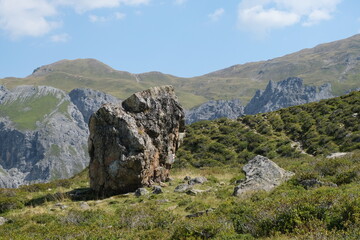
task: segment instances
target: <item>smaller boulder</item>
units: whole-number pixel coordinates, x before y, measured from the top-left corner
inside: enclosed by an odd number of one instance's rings
[[[194,196],[200,193],[202,193],[210,191],[210,189],[208,190],[192,189],[190,189],[186,191],[186,194]]]
[[[4,223],[8,222],[8,219],[4,218],[5,217],[0,217],[0,226],[6,224]]]
[[[241,181],[239,185],[235,187],[233,195],[235,196],[239,196],[245,192],[262,190],[269,191],[274,188],[278,186],[289,179],[295,174],[285,170],[281,168],[275,163],[267,158],[259,155],[257,155],[242,168],[246,175],[246,179],[243,181]]]
[[[348,154],[347,152],[336,152],[331,154],[327,156],[325,157],[331,159],[342,157]]]
[[[182,193],[187,191],[191,189],[193,189],[191,188],[193,187],[188,184],[182,184],[178,185],[175,189],[174,192],[178,192]]]
[[[155,194],[159,194],[163,193],[162,187],[160,186],[154,186],[153,188],[153,192],[151,193]]]
[[[198,177],[197,177],[189,180],[188,184],[191,185],[200,184],[204,184],[202,183],[207,182],[207,178],[202,176]]]
[[[333,187],[337,187],[337,184],[330,182],[324,182],[319,180],[315,178],[311,178],[313,179],[305,179],[300,181],[299,184],[301,185],[306,189],[319,187],[326,186]]]
[[[90,207],[88,203],[86,202],[81,202],[80,204],[80,208],[84,210],[86,210],[90,209]]]
[[[144,188],[138,188],[135,192],[135,196],[139,197],[142,196],[149,194],[148,190],[147,190]]]

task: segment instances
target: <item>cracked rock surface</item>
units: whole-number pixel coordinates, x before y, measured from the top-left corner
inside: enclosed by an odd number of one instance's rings
[[[169,176],[169,171],[175,159],[175,153],[179,146],[180,141],[183,136],[185,125],[183,109],[178,101],[172,86],[163,86],[161,87],[156,87],[140,92],[134,94],[120,104],[105,104],[94,114],[90,117],[89,127],[90,131],[89,142],[90,165],[89,170],[91,188],[100,196],[107,196],[134,191],[141,187],[147,186],[166,181]]]

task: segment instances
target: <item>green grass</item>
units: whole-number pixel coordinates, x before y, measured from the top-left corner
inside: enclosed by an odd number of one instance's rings
[[[284,168],[295,172],[295,176],[288,182],[270,192],[261,192],[246,194],[241,197],[233,197],[234,181],[243,177],[241,166],[235,167],[230,166],[197,168],[180,168],[172,170],[173,181],[163,188],[164,193],[157,195],[151,194],[136,198],[132,193],[119,195],[104,199],[94,199],[86,200],[90,208],[85,210],[80,207],[81,201],[72,200],[67,192],[76,189],[89,187],[87,170],[68,180],[60,180],[47,183],[24,186],[19,189],[0,189],[0,209],[4,210],[0,215],[11,220],[0,227],[1,234],[0,239],[165,239],[315,239],[321,235],[324,239],[357,239],[360,233],[360,195],[359,191],[360,152],[356,151],[351,155],[332,160],[332,164],[327,164],[330,160],[325,158],[304,156],[296,159],[286,158],[278,158],[274,161]],[[203,185],[195,185],[196,189],[209,190],[194,196],[174,192],[174,188],[183,181],[184,176],[205,176],[210,180]],[[323,187],[306,189],[299,184],[300,179],[316,178],[322,181],[334,181],[349,171],[354,171],[358,174],[344,182],[339,183],[337,187]],[[186,215],[210,209],[215,210],[197,218],[187,218]],[[62,209],[57,203],[68,206]]]
[[[20,100],[14,101],[16,102],[7,103],[0,105],[0,115],[4,117],[8,116],[16,125],[17,128],[23,130],[35,130],[37,127],[36,122],[39,121],[41,122],[44,119],[45,115],[51,113],[55,108],[59,102],[59,99],[51,95],[47,95],[49,96],[44,96],[39,98],[33,97],[29,99],[23,100],[25,101]]]

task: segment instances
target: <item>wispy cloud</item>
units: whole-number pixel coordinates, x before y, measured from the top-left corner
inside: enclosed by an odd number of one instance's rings
[[[211,20],[213,21],[217,21],[221,18],[225,11],[223,8],[218,8],[220,9],[217,9],[212,13],[208,15]]]
[[[143,4],[147,4],[151,1],[149,0],[55,0],[55,4],[57,5],[64,6],[69,6],[73,8],[78,12],[81,13],[92,10],[102,8],[113,8],[121,6],[119,5],[137,6]]]
[[[120,20],[125,18],[126,16],[126,14],[124,13],[118,12],[117,11],[114,15],[116,19]]]
[[[73,8],[77,13],[82,14],[88,11],[103,8],[117,8],[122,5],[133,6],[144,5],[148,4],[152,0],[0,0],[0,30],[4,31],[12,38],[17,39],[25,36],[38,37],[42,36],[61,26],[62,26],[61,16],[60,12],[65,8]],[[113,19],[123,19],[126,15],[117,11],[112,17],[104,17],[91,14],[88,19],[93,22],[98,22],[107,21]]]
[[[173,2],[177,5],[182,5],[186,3],[188,1],[186,0],[176,0]]]
[[[316,1],[312,0],[304,0],[300,1],[296,0],[242,0],[238,9],[238,23],[240,28],[245,29],[260,35],[266,35],[274,29],[284,28],[298,23],[308,27],[318,24],[323,21],[331,19],[338,5],[343,0],[320,0]]]
[[[99,16],[91,14],[92,15],[87,16],[89,17],[89,21],[94,23],[99,22],[105,22],[111,20],[108,18],[103,16]]]
[[[52,35],[50,38],[52,42],[60,43],[63,42],[61,43],[68,42],[70,39],[70,35],[66,33],[64,33],[62,34]]]
[[[36,37],[41,36],[54,29],[60,26],[62,22],[54,20],[53,16],[54,18],[57,14],[57,11],[55,7],[45,0],[0,0],[0,28],[7,32],[12,38],[18,38],[24,36],[29,36]]]
[[[89,21],[95,23],[102,22],[106,22],[114,20],[121,20],[125,18],[126,16],[126,14],[119,12],[115,12],[115,13],[109,16],[100,16],[92,14],[89,15]]]

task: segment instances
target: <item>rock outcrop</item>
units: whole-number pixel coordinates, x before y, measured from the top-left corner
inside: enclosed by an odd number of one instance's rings
[[[224,117],[232,119],[235,119],[243,115],[244,115],[244,106],[242,106],[240,100],[236,99],[232,100],[216,100],[209,101],[197,107],[191,109],[186,112],[186,123],[189,124],[199,121],[204,120],[211,120],[219,118]]]
[[[303,84],[303,80],[299,78],[295,77],[291,77],[277,83],[270,81],[264,91],[258,90],[255,95],[247,105],[244,110],[245,115],[263,113],[278,110],[278,109],[317,101],[333,97],[331,93],[331,84],[324,84],[318,88],[314,86],[307,86]]]
[[[99,109],[103,104],[108,103],[121,103],[121,100],[120,100],[113,96],[105,93],[87,88],[78,88],[73,90],[69,93],[72,103],[76,105],[79,110],[82,114],[84,118],[85,123],[88,123],[91,115]]]
[[[84,123],[82,115],[78,110],[75,105],[71,103],[69,96],[63,91],[55,88],[43,86],[36,87],[32,86],[21,86],[10,91],[3,87],[0,90],[0,187],[18,187],[19,185],[37,182],[45,182],[53,179],[66,178],[70,177],[82,170],[88,165],[87,148],[86,148],[88,132],[87,125]]]
[[[119,193],[131,192],[140,187],[149,186],[156,182],[164,182],[168,177],[171,166],[175,160],[175,153],[179,146],[185,127],[184,113],[171,86],[163,86],[161,87],[156,87],[134,94],[120,104],[106,104],[91,116],[89,125],[90,133],[89,142],[90,165],[89,169],[90,179],[90,187],[100,196],[107,196]]]
[[[257,155],[242,168],[246,175],[246,179],[239,184],[239,185],[235,187],[233,195],[238,196],[244,193],[249,192],[261,190],[269,191],[274,188],[278,186],[282,183],[290,178],[294,173],[285,170],[279,167],[278,165],[267,158],[259,155]]]

